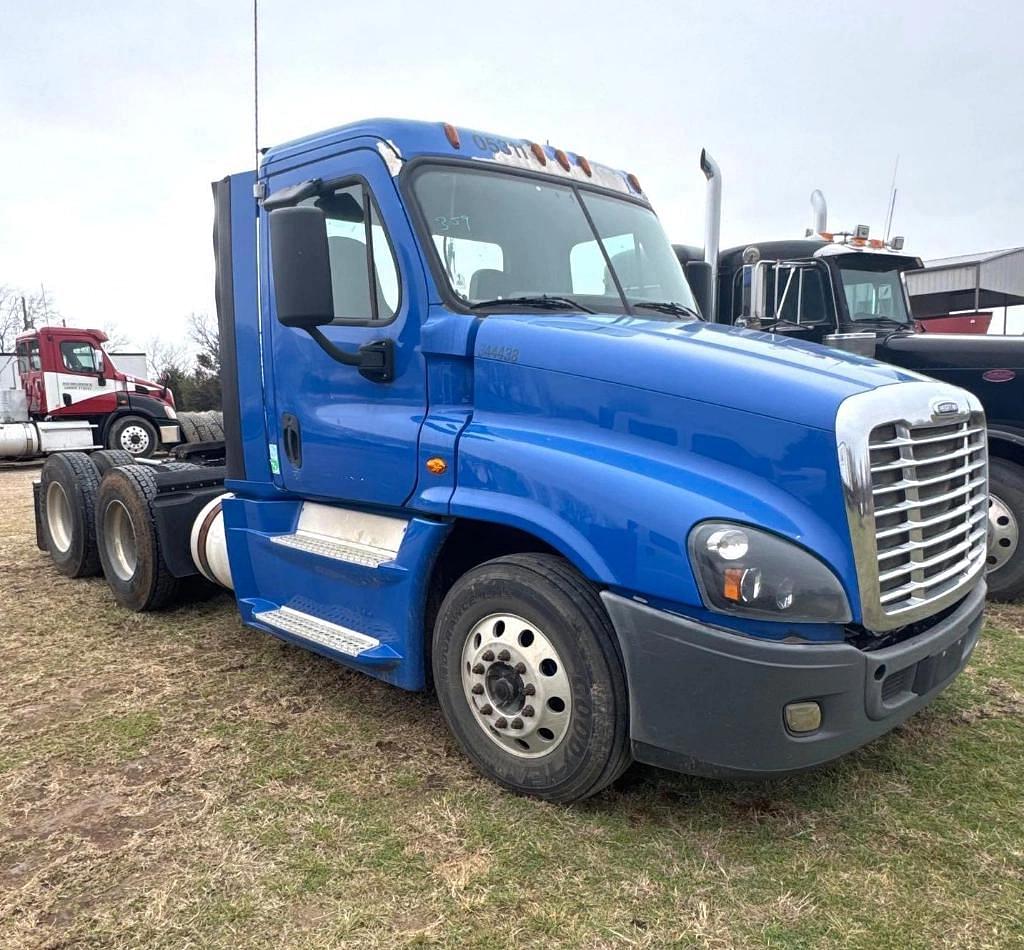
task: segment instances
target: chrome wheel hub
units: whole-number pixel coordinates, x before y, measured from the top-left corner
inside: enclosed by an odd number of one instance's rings
[[[47,525],[50,537],[59,552],[63,554],[70,549],[73,530],[72,526],[71,507],[64,488],[56,481],[51,481],[48,486],[46,493],[46,507]]]
[[[121,501],[114,500],[109,503],[103,515],[103,522],[105,546],[112,569],[120,579],[127,582],[134,576],[138,563],[138,557],[135,530],[129,513]]]
[[[571,721],[572,701],[569,680],[562,658],[544,633],[525,619],[512,614],[494,614],[483,619],[471,631],[462,653],[462,681],[466,699],[481,729],[506,752],[522,758],[539,758],[552,752],[565,738]]]
[[[146,429],[139,425],[133,424],[125,427],[121,432],[118,439],[121,448],[134,455],[142,454],[148,450],[150,445],[150,436]]]
[[[989,529],[986,568],[989,573],[996,571],[1002,567],[1013,557],[1019,542],[1019,536],[1017,520],[1011,508],[997,496],[990,493],[989,502]]]

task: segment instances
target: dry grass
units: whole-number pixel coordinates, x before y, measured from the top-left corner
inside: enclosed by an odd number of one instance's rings
[[[430,697],[404,694],[241,626],[226,596],[157,615],[134,616],[113,606],[102,580],[70,582],[57,575],[33,544],[29,485],[36,472],[8,471],[0,474],[0,939],[2,947],[91,947],[700,946],[1007,947],[1024,945],[1024,609],[996,608],[971,668],[940,701],[898,731],[828,770],[766,785],[717,783],[635,768],[616,787],[584,805],[562,808],[510,797],[479,778],[453,749]]]

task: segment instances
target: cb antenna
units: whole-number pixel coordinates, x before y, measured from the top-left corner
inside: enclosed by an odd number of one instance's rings
[[[254,125],[253,129],[256,166],[258,170],[260,160],[259,139],[259,85],[258,34],[258,0],[253,0],[253,25],[252,29],[253,51],[253,91]]]
[[[892,226],[897,193],[896,182],[900,157],[897,153],[892,177],[889,203],[884,236],[885,242],[888,242]]]

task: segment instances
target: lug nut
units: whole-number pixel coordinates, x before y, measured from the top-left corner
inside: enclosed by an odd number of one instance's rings
[[[490,715],[493,711],[493,707],[489,704],[485,704],[480,708],[479,712],[484,715]]]
[[[483,674],[485,671],[485,666],[481,663],[476,663],[472,668],[472,672],[475,674]]]
[[[471,692],[475,695],[482,695],[484,692],[484,688],[482,684],[475,684],[472,688]]]
[[[514,668],[516,673],[521,675],[526,672],[527,668],[523,662],[518,662]]]
[[[509,725],[507,721],[504,717],[500,717],[496,719],[494,724],[495,728],[501,729],[505,728]]]
[[[529,705],[525,705],[521,711],[521,715],[525,718],[531,718],[536,714],[533,706]]]
[[[503,649],[498,655],[498,659],[503,662],[507,662],[510,658],[510,654],[507,649]]]
[[[518,718],[512,719],[511,726],[512,730],[522,730],[524,726],[522,719]]]
[[[495,658],[494,651],[488,650],[482,654],[482,659],[487,662],[492,662]]]
[[[523,688],[524,694],[528,696],[532,696],[536,694],[536,689],[534,685],[530,683],[526,683]]]

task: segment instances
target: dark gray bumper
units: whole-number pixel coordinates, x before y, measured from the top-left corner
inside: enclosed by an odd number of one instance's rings
[[[601,594],[619,638],[628,679],[633,750],[637,760],[678,771],[715,776],[761,777],[814,767],[846,753],[885,733],[930,702],[965,667],[982,627],[985,586],[981,581],[952,612],[927,631],[894,646],[866,653],[848,644],[788,644],[747,637],[654,609],[609,592]],[[783,709],[790,702],[817,700],[823,712],[821,729],[810,735],[795,736],[784,726]]]

